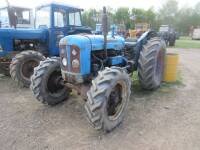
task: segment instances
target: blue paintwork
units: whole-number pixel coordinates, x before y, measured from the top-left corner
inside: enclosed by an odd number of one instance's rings
[[[68,64],[68,69],[69,71],[71,67],[70,58],[70,47],[71,45],[75,45],[79,47],[80,51],[80,69],[81,67],[80,74],[83,76],[87,75],[91,73],[91,52],[94,51],[98,51],[103,49],[104,41],[103,36],[101,35],[69,35],[71,36],[67,36],[60,41],[60,43],[64,43],[64,41],[65,41],[67,52]],[[117,36],[113,38],[109,37],[108,36],[107,43],[107,47],[108,51],[110,49],[118,51],[120,51],[124,48],[125,44],[125,42],[124,38]],[[114,58],[113,56],[113,60],[110,60],[111,64],[111,65],[121,64],[125,60],[120,57]],[[112,59],[111,57],[110,59]]]
[[[48,30],[44,29],[10,29],[2,29],[4,28],[0,29],[0,43],[3,49],[4,50],[0,52],[0,56],[4,56],[8,54],[13,51],[13,40],[16,39],[37,39],[41,41],[42,42],[46,42],[48,37]]]
[[[57,3],[49,3],[51,4],[42,5],[36,8],[36,11],[42,8],[46,7],[50,7],[50,28],[29,29],[7,29],[1,28],[0,31],[0,44],[4,51],[0,50],[0,57],[3,57],[9,54],[13,51],[14,51],[13,46],[13,41],[16,40],[30,39],[31,40],[37,40],[47,45],[48,49],[47,49],[49,56],[59,56],[59,42],[61,38],[59,35],[67,36],[71,30],[75,28],[83,31],[85,29],[89,30],[90,29],[85,27],[79,26],[72,26],[68,25],[62,28],[55,27],[54,24],[54,12],[57,10],[61,9],[67,12],[78,12],[82,11],[82,9],[77,7],[74,7],[69,5],[65,5]],[[67,20],[69,19],[68,17]]]
[[[96,51],[103,50],[104,48],[104,39],[102,35],[72,35],[61,38],[60,45],[66,45],[66,51],[67,55],[64,56],[67,57],[68,63],[68,67],[67,71],[62,70],[63,75],[65,75],[70,74],[75,75],[76,78],[82,78],[82,79],[86,76],[91,74],[91,55],[92,51]],[[119,36],[112,37],[112,35],[108,35],[110,36],[107,36],[107,50],[109,51],[110,49],[118,51],[122,51],[125,46],[125,39]],[[80,73],[74,73],[69,69],[73,68],[71,66],[71,59],[70,61],[71,56],[70,47],[73,45],[79,47],[80,51]],[[150,36],[151,33],[155,33],[152,31],[148,31],[143,34],[137,41],[135,45],[134,51],[136,52],[136,58],[133,58],[133,60],[136,60],[136,66],[137,66],[140,50],[141,52],[142,47],[147,41]],[[125,57],[121,56],[116,56],[114,57],[109,57],[108,60],[108,65],[111,66],[121,65],[123,66],[127,64],[127,60]]]
[[[83,9],[78,7],[73,6],[68,4],[63,3],[51,2],[53,3],[49,3],[42,5],[41,5],[37,7],[36,8],[36,9],[40,9],[44,7],[48,7],[60,9],[64,9],[70,12],[71,11],[83,11]]]
[[[121,64],[126,64],[127,60],[127,59],[122,56],[117,56],[113,57],[110,57],[108,61],[110,66],[115,66]]]
[[[58,34],[58,33],[62,33],[64,36],[68,35],[69,30],[70,32],[71,26],[68,25],[68,26],[56,28],[54,26],[54,12],[57,10],[61,9],[67,11],[65,12],[82,11],[83,9],[76,7],[71,6],[69,5],[65,5],[56,3],[52,3],[50,4],[43,5],[37,8],[38,9],[40,9],[44,7],[50,7],[51,9],[50,11],[51,21],[50,21],[51,23],[49,31],[49,48],[52,56],[58,56],[59,54],[59,48],[58,43],[59,45],[60,38],[57,38]]]

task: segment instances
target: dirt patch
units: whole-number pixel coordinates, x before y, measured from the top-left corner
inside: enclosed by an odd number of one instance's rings
[[[140,90],[133,85],[133,90],[130,101],[128,114],[123,123],[115,130],[109,134],[98,132],[91,127],[85,118],[86,113],[83,107],[84,102],[80,98],[73,94],[71,98],[67,101],[54,107],[45,106],[36,101],[29,89],[20,89],[12,82],[10,78],[4,76],[0,76],[0,141],[1,149],[18,149],[22,150],[33,149],[37,150],[52,149],[84,149],[88,150],[103,149],[119,150],[123,149],[132,150],[136,149],[139,150],[178,150],[199,149],[200,145],[200,95],[199,91],[200,87],[200,50],[190,49],[192,50],[174,49],[170,49],[169,52],[176,52],[180,54],[180,63],[179,68],[182,75],[183,84],[179,85],[173,85],[165,88],[165,85],[156,91],[152,92],[147,92]]]

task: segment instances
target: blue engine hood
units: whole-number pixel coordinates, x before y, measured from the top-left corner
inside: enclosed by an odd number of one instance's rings
[[[2,39],[6,37],[8,38],[15,39],[36,39],[45,40],[47,38],[47,34],[45,34],[49,31],[46,29],[10,29],[12,28],[8,29],[2,28],[0,30],[0,39]]]
[[[66,44],[69,45],[75,45],[82,49],[84,49],[88,47],[90,50],[90,47],[92,51],[102,50],[104,46],[104,39],[102,35],[70,35],[66,37],[60,41],[64,41],[63,40],[67,42]],[[107,49],[122,50],[125,44],[125,39],[119,36],[112,37],[108,36],[107,39]]]
[[[4,28],[1,28],[0,31],[0,46],[1,46],[3,50],[0,51],[0,56],[4,56],[8,54],[12,51],[13,51],[13,46],[14,40],[37,40],[42,42],[46,42],[48,38],[48,30],[46,29],[14,29],[10,28],[8,29]]]

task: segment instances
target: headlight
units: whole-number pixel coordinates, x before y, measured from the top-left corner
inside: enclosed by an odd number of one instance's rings
[[[72,53],[74,56],[77,55],[77,51],[74,49],[73,48]]]
[[[62,47],[60,50],[60,55],[64,55],[65,51],[64,47],[63,49]]]
[[[62,59],[62,64],[65,66],[67,66],[68,62],[67,64],[67,59],[65,58]]]
[[[74,59],[72,62],[72,67],[75,68],[79,68],[79,66],[80,64],[78,59]]]

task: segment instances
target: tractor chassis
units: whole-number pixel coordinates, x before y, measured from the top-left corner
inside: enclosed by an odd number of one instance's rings
[[[89,90],[91,86],[91,84],[87,83],[89,84],[78,84],[64,83],[65,86],[71,89],[73,89],[78,92],[76,93],[81,96],[83,99],[83,100],[87,100],[87,93]]]
[[[9,67],[11,60],[11,59],[0,58],[0,74],[3,73],[1,74],[8,75],[9,73]]]
[[[12,58],[19,52],[15,51],[17,52],[12,52],[11,54],[7,55],[4,57],[0,57],[0,75],[1,73],[5,75],[9,75],[9,68]]]
[[[59,84],[63,85],[70,89],[73,89],[78,92],[76,93],[81,96],[83,99],[84,100],[86,101],[88,98],[87,93],[91,87],[91,83],[89,82],[85,83],[73,84],[66,81],[61,80]],[[122,67],[122,68],[127,71],[128,74],[131,74],[134,70],[135,72],[134,63],[133,61],[129,61],[127,65],[128,66]],[[75,82],[77,81],[72,80],[77,78],[75,77],[73,78],[69,77],[68,76],[68,80],[70,78],[72,82],[73,81]],[[92,79],[93,78],[89,79],[92,80]]]

